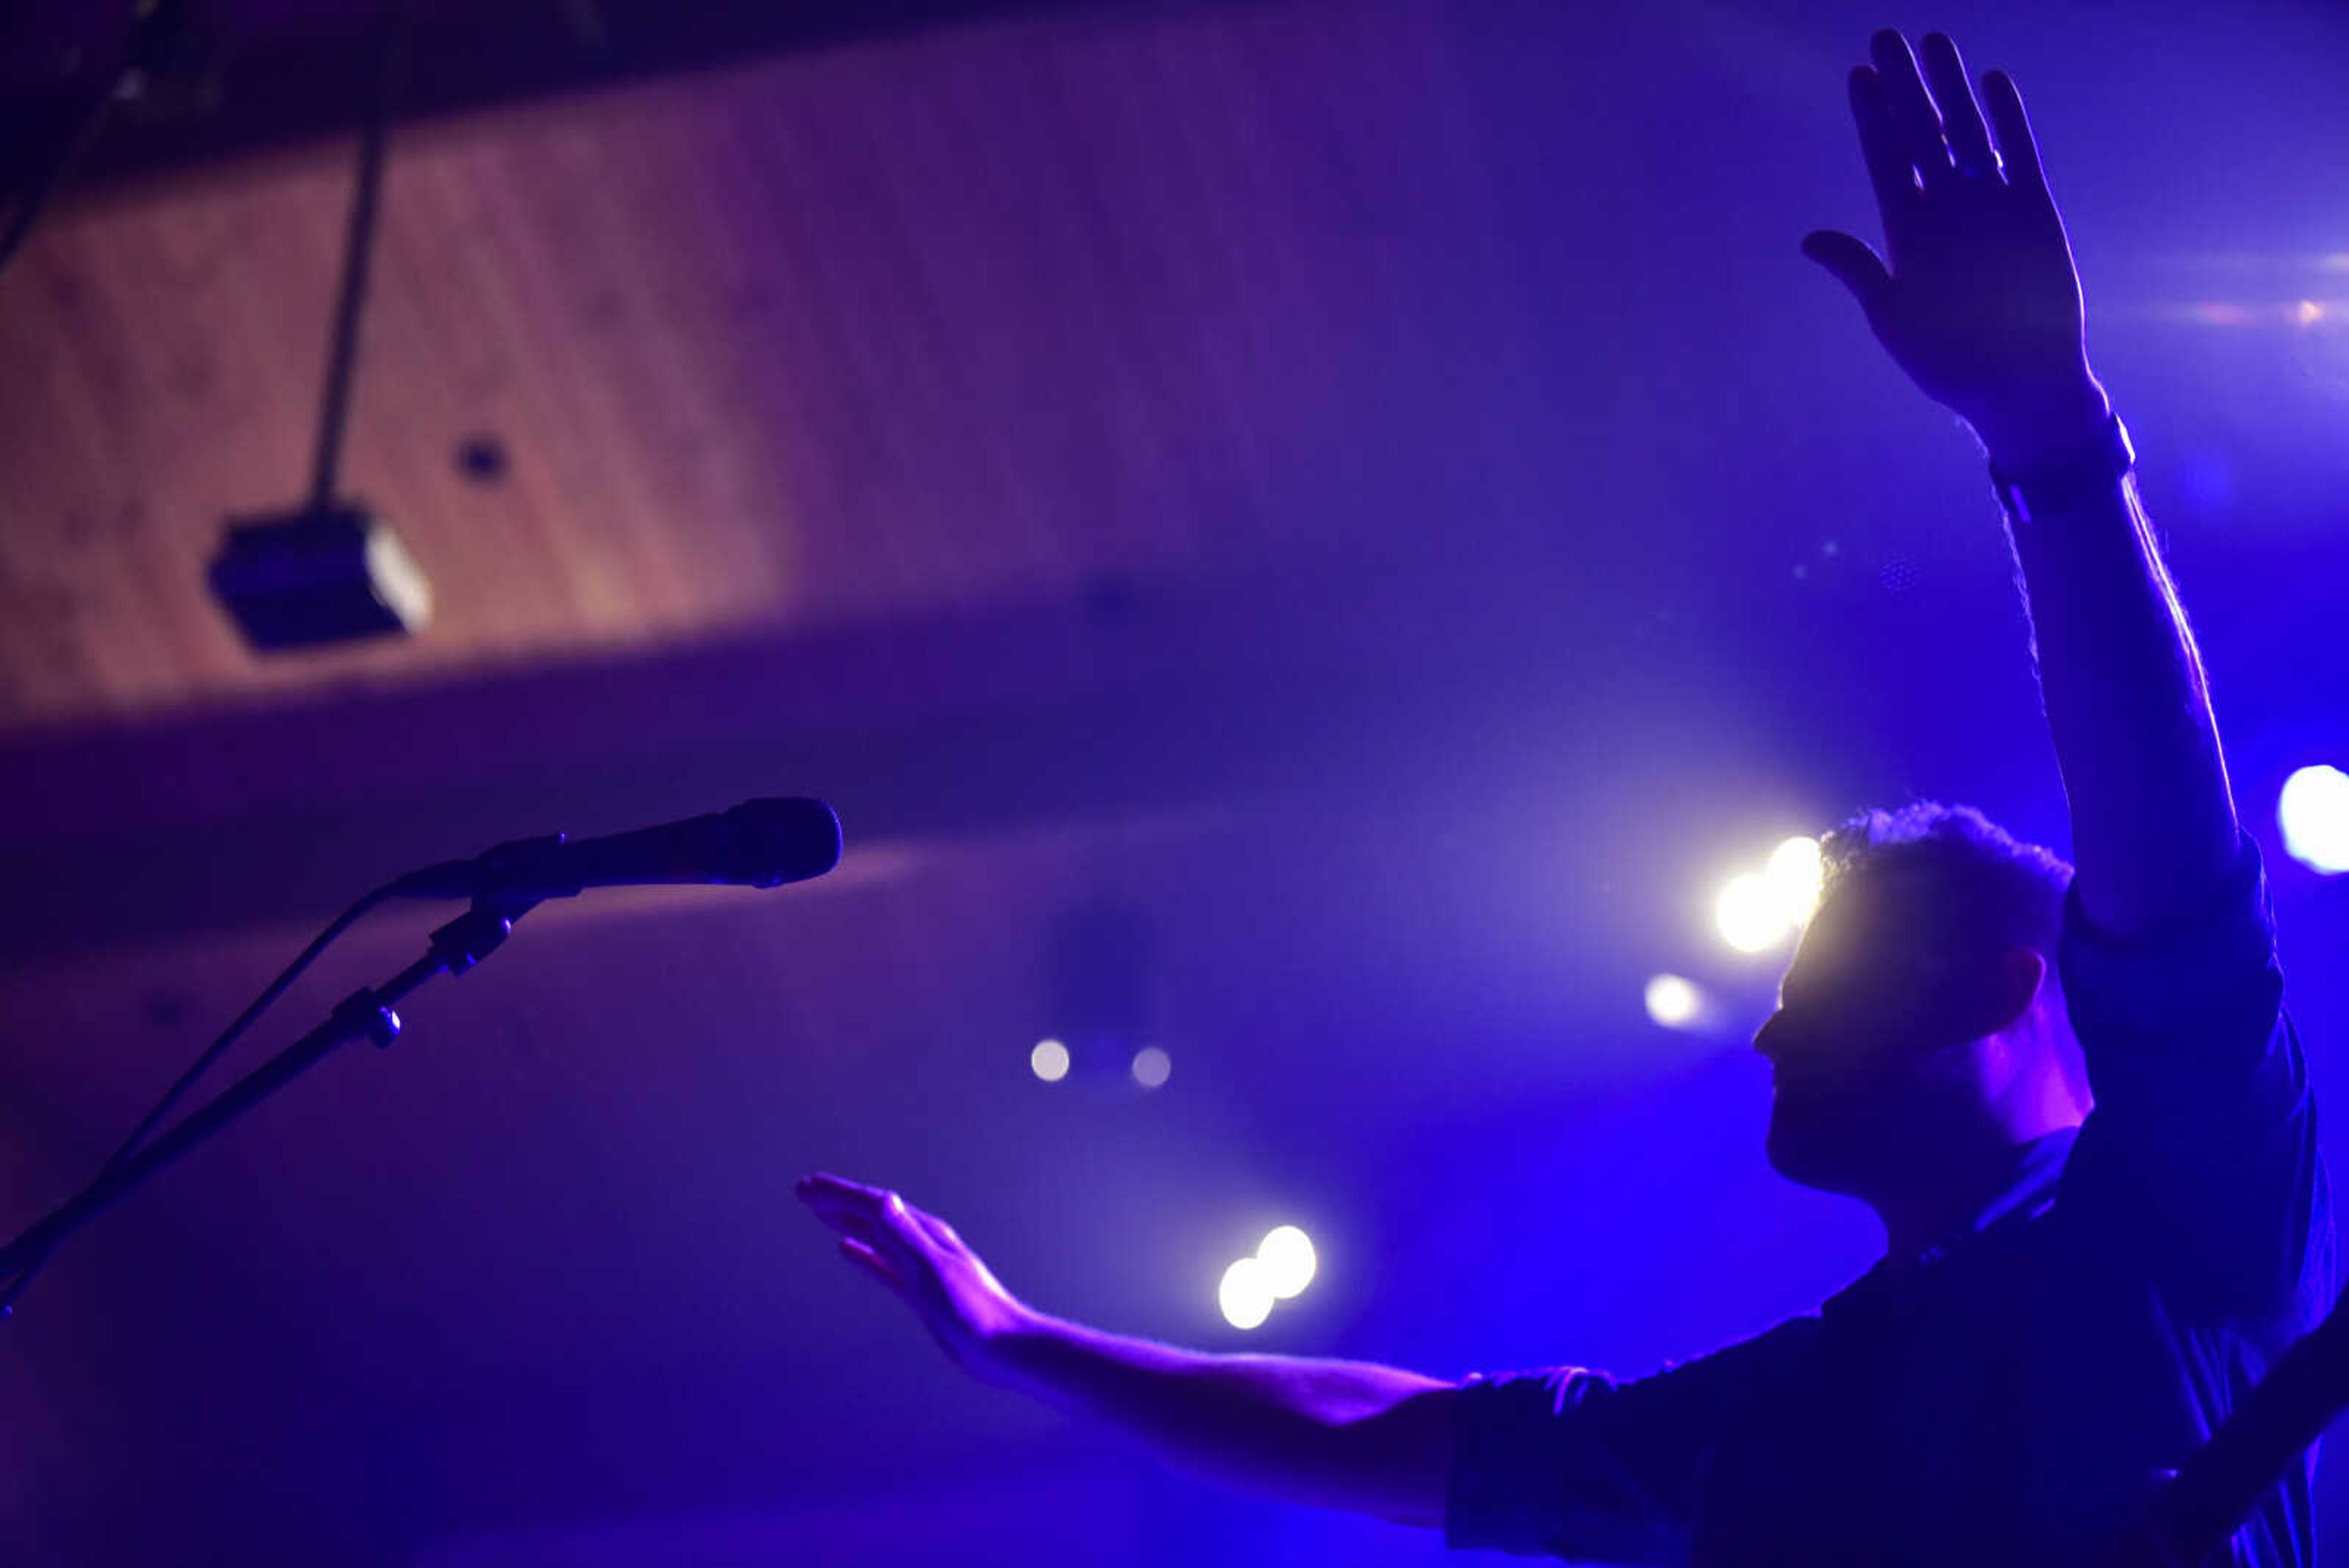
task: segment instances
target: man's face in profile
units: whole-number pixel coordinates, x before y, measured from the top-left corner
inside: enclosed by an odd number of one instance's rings
[[[1962,968],[1954,961],[1928,873],[1868,873],[1837,888],[1813,917],[1782,983],[1779,1008],[1756,1036],[1756,1048],[1773,1065],[1774,1097],[1765,1149],[1774,1168],[1795,1182],[1826,1190],[1861,1195],[1898,1174],[1910,1151],[1933,1146],[1942,1119],[1975,1111],[1982,1092],[1968,1046],[1978,1037],[1981,1008],[1968,1000]]]

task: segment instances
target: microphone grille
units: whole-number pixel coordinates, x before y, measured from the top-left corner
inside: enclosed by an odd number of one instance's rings
[[[732,862],[730,879],[761,888],[818,877],[833,869],[840,858],[843,841],[839,817],[824,801],[805,797],[753,799],[724,813],[730,830],[728,858]]]

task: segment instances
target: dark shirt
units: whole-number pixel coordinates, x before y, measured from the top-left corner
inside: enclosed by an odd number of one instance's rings
[[[1703,1568],[1837,1568],[1849,1564],[2095,1564],[2159,1481],[2199,1446],[2291,1342],[2320,1321],[2333,1294],[2333,1224],[2302,1055],[2285,1013],[2260,859],[2247,842],[2238,871],[2190,923],[2124,946],[2095,930],[2069,899],[2058,972],[2097,1105],[2085,1125],[2030,1147],[2018,1179],[1952,1241],[1918,1259],[1888,1260],[1809,1314],[1728,1348],[1632,1382],[1575,1368],[1471,1379],[1460,1395],[1445,1532],[1450,1543],[1602,1563],[1693,1563]],[[2312,1454],[2271,1492],[2232,1542],[2237,1563],[2313,1564]]]

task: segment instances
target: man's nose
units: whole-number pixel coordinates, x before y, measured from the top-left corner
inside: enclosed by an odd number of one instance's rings
[[[1785,1016],[1783,1011],[1773,1013],[1757,1030],[1754,1041],[1754,1048],[1775,1066],[1779,1063],[1786,1042],[1786,1032],[1784,1021]]]

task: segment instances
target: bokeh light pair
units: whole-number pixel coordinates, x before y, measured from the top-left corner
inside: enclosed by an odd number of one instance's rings
[[[1055,1037],[1039,1041],[1030,1052],[1030,1065],[1036,1077],[1047,1083],[1057,1083],[1067,1077],[1074,1062],[1069,1045]],[[1171,1076],[1171,1055],[1162,1048],[1152,1044],[1135,1052],[1128,1067],[1133,1079],[1147,1091],[1164,1086]]]
[[[1782,841],[1772,852],[1762,869],[1735,875],[1723,887],[1714,905],[1715,926],[1724,941],[1742,953],[1759,953],[1776,949],[1806,925],[1816,909],[1821,892],[1824,871],[1821,842],[1817,837],[1794,836]]]
[[[1296,1298],[1309,1285],[1318,1270],[1318,1257],[1309,1235],[1298,1226],[1283,1224],[1266,1233],[1254,1255],[1236,1261],[1224,1271],[1218,1288],[1218,1306],[1226,1323],[1237,1329],[1252,1330],[1266,1323],[1278,1302]]]

